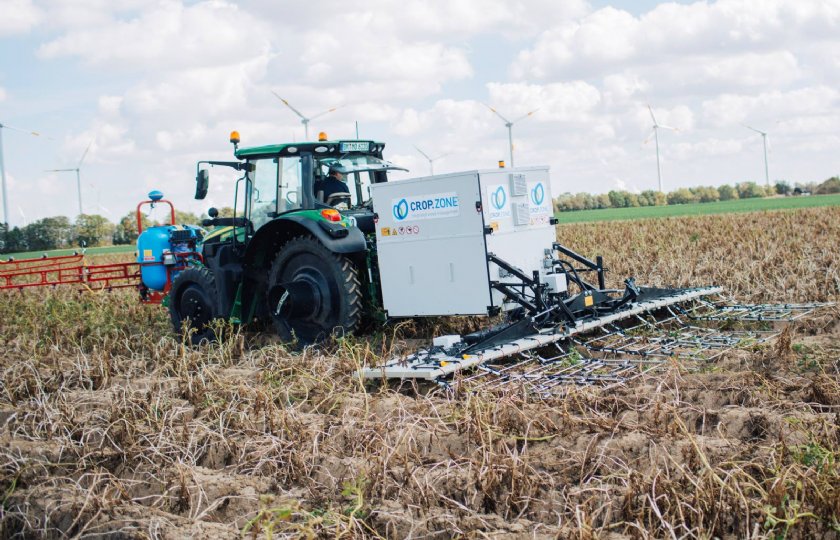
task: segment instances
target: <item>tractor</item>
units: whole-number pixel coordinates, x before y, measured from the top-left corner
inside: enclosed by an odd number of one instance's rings
[[[169,312],[175,330],[189,326],[193,343],[213,338],[212,320],[227,319],[242,325],[255,319],[269,321],[282,340],[312,343],[339,333],[353,333],[379,306],[375,254],[375,217],[370,196],[370,186],[386,182],[388,171],[400,168],[382,159],[383,143],[363,140],[330,141],[322,134],[318,141],[239,148],[239,133],[230,134],[237,161],[200,161],[197,166],[195,199],[205,199],[210,180],[208,167],[229,167],[244,173],[234,188],[245,200],[234,200],[235,216],[222,218],[212,207],[202,225],[213,229],[201,239],[195,261],[176,273],[166,293]],[[319,188],[331,171],[340,171],[346,179],[346,190],[327,194]],[[141,234],[138,249],[145,242]],[[149,286],[144,294],[154,293]]]

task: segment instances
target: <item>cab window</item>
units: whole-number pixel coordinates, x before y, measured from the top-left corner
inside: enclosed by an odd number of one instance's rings
[[[279,165],[278,169],[279,178],[278,182],[279,190],[279,212],[284,212],[300,208],[302,201],[302,182],[301,159],[297,155],[296,157],[284,157],[279,159]]]
[[[257,229],[271,219],[277,212],[278,178],[278,162],[277,158],[254,160],[255,169],[252,173],[252,185],[250,219],[255,229]]]

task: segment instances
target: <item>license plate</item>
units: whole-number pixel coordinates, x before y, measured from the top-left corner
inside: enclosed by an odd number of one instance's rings
[[[369,151],[369,142],[341,142],[340,145],[340,152],[365,152]]]

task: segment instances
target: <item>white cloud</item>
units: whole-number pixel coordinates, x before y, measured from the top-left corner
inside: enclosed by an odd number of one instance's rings
[[[349,3],[344,0],[320,0],[317,10],[307,3],[281,3],[271,0],[247,0],[240,3],[244,9],[264,14],[285,28],[315,28],[331,30],[343,40],[346,32],[353,32],[354,28],[364,28],[374,35],[398,33],[407,40],[428,40],[446,38],[464,39],[479,33],[518,37],[533,35],[546,25],[580,17],[591,10],[586,0],[571,0],[560,3],[553,0],[531,0],[527,2],[512,2],[508,0],[406,0],[399,2],[388,0],[373,0],[357,3]]]
[[[0,102],[6,100],[7,96],[6,90],[2,87],[0,87]]]
[[[41,57],[49,59],[70,56],[80,57],[87,64],[117,69],[151,68],[155,70],[235,64],[265,49],[270,31],[262,21],[239,10],[235,5],[223,2],[203,2],[187,6],[176,0],[163,0],[152,8],[141,11],[139,15],[132,13],[126,18],[120,18],[118,13],[100,15],[109,19],[92,24],[70,28],[65,34],[42,45],[38,52]]]
[[[0,37],[18,35],[27,33],[40,22],[42,15],[41,11],[35,6],[31,0],[2,0],[0,3],[0,33]]]
[[[535,84],[517,83],[488,83],[489,101],[510,120],[514,120],[519,116],[535,109],[539,109],[533,118],[538,121],[584,121],[602,99],[598,89],[583,81],[573,81],[566,83]]]
[[[629,102],[634,96],[638,96],[650,89],[650,83],[637,74],[631,73],[617,73],[608,75],[603,80],[603,92],[605,100],[610,104],[620,104]]]
[[[736,155],[744,151],[744,141],[737,139],[718,139],[713,137],[701,141],[692,143],[676,142],[670,146],[669,151],[671,158],[676,160],[705,159]]]
[[[609,7],[596,11],[577,21],[563,23],[545,31],[533,45],[520,53],[514,74],[519,77],[549,78],[576,73],[604,74],[619,67],[655,65],[665,62],[675,66],[692,66],[700,70],[721,56],[744,55],[742,59],[727,59],[705,74],[754,81],[758,70],[778,70],[797,67],[795,57],[783,49],[804,42],[832,42],[840,25],[840,3],[815,0],[804,0],[794,3],[781,0],[768,0],[759,7],[754,2],[743,0],[720,0],[714,3],[698,2],[688,5],[669,3],[662,4],[640,17]],[[781,60],[782,66],[771,65]]]
[[[755,94],[724,94],[702,103],[702,109],[705,120],[710,124],[718,127],[756,121],[768,123],[798,116],[819,115],[835,110],[840,100],[840,91],[824,86],[814,86],[788,91],[774,91]]]

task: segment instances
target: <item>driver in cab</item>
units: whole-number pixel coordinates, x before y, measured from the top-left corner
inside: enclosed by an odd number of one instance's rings
[[[350,198],[349,190],[345,180],[345,176],[337,164],[331,164],[327,178],[316,181],[314,187],[316,198],[328,205],[344,209],[349,208]]]

